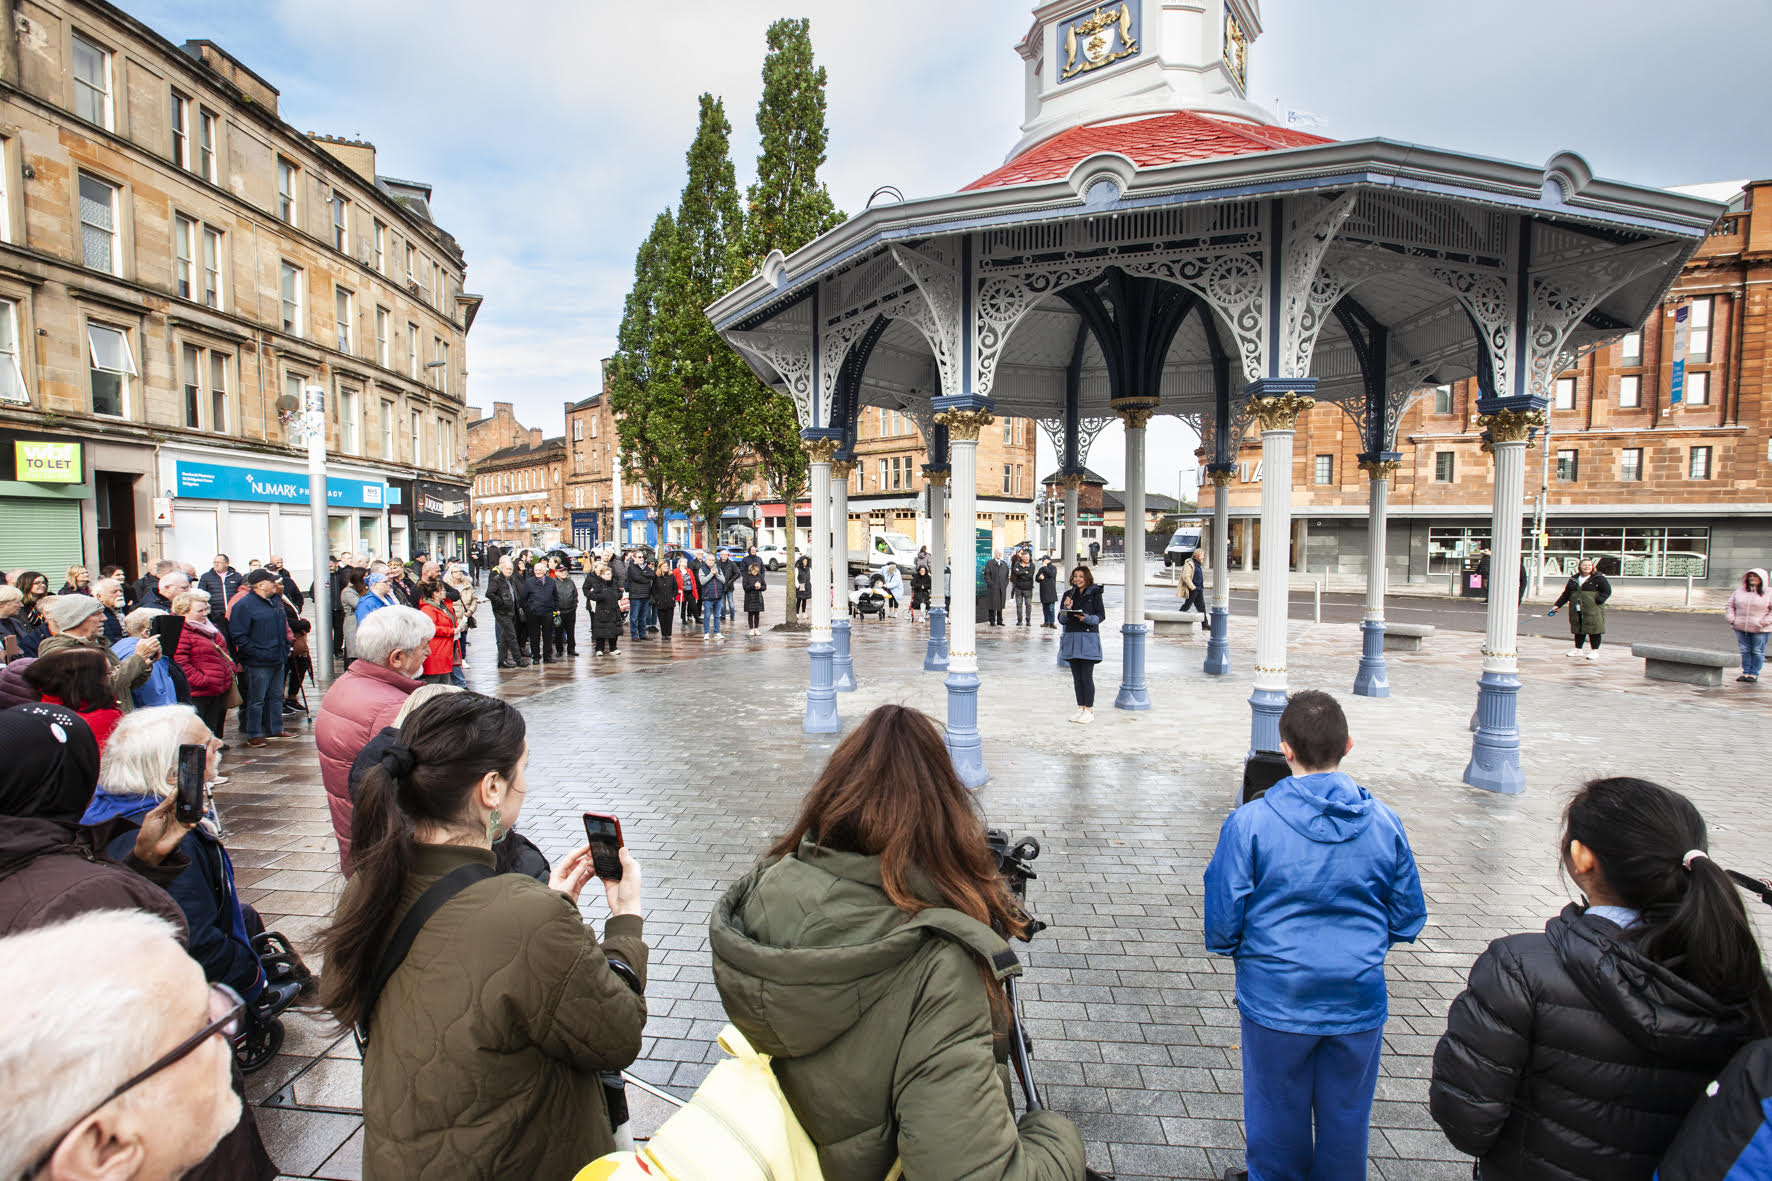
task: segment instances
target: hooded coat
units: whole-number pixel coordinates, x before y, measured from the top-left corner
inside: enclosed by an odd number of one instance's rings
[[[1205,876],[1205,946],[1209,952],[1235,957],[1237,1007],[1243,1017],[1270,1030],[1316,1036],[1351,1034],[1381,1027],[1389,1015],[1383,963],[1391,943],[1413,940],[1425,923],[1426,907],[1416,865],[1402,825],[1395,813],[1344,773],[1337,771],[1287,777],[1227,817]]]
[[[352,799],[348,785],[349,770],[355,758],[374,736],[391,724],[408,697],[422,682],[358,658],[331,684],[322,700],[314,725],[315,742],[342,871],[350,873],[352,823]]]
[[[178,697],[169,666],[171,653],[164,653],[149,665],[149,675],[143,683],[132,691],[134,705],[138,708],[147,708],[178,703]],[[141,637],[127,636],[113,645],[112,652],[121,660],[126,660],[133,655]]]
[[[623,590],[610,578],[606,578],[593,570],[586,579],[587,597],[591,604],[591,631],[593,640],[619,640],[622,632],[622,624],[620,602]]]
[[[427,653],[422,666],[422,672],[424,676],[448,675],[453,667],[456,620],[453,612],[446,606],[440,606],[424,600],[419,608],[433,624],[433,635],[428,644]]]
[[[1059,608],[1062,628],[1059,657],[1060,661],[1078,660],[1100,662],[1103,656],[1099,633],[1100,624],[1105,617],[1104,592],[1098,584],[1092,584],[1083,588],[1067,587]],[[1069,614],[1073,611],[1080,612],[1083,618],[1077,619]]]
[[[709,922],[715,981],[729,1017],[755,1048],[770,1055],[784,1093],[818,1151],[824,1176],[845,1181],[880,1181],[901,1156],[906,1178],[965,1177],[973,1181],[1070,1181],[1083,1175],[1084,1155],[1079,1132],[1067,1118],[1047,1110],[1015,1118],[1003,1064],[1008,1042],[995,1032],[981,961],[998,977],[1020,971],[1007,944],[985,925],[949,908],[932,907],[911,920],[884,893],[879,858],[825,849],[808,840],[794,854],[760,867],[726,891]],[[920,898],[936,901],[935,889],[913,868],[909,881]]]
[[[1755,633],[1772,632],[1772,584],[1768,583],[1767,570],[1755,568],[1744,573],[1741,582],[1732,593],[1725,607],[1725,617],[1730,627],[1738,632]],[[1757,576],[1761,590],[1756,594],[1747,588],[1748,576]]]
[[[1772,1037],[1753,1042],[1734,1057],[1711,1088],[1698,1100],[1660,1163],[1656,1181],[1763,1181],[1772,1162]]]
[[[1604,606],[1613,593],[1608,580],[1597,570],[1584,577],[1578,573],[1570,577],[1562,593],[1553,605],[1554,609],[1570,604],[1568,616],[1572,635],[1603,635],[1606,627]]]
[[[1035,573],[1035,577],[1039,593],[1039,602],[1043,604],[1056,603],[1058,596],[1059,572],[1057,565],[1049,560],[1040,564]]]
[[[761,560],[753,556],[747,558],[742,568],[741,583],[744,596],[743,609],[748,613],[753,612],[760,613],[765,610],[765,597],[767,586],[767,579]]]
[[[985,563],[982,572],[984,582],[983,609],[992,612],[1002,612],[1007,602],[1010,582],[1010,570],[1008,564],[999,558],[993,557]]]
[[[1479,1158],[1482,1181],[1648,1181],[1686,1115],[1726,1063],[1753,1035],[1745,1009],[1722,1003],[1666,966],[1642,956],[1624,929],[1571,903],[1540,932],[1516,934],[1494,941],[1471,969],[1468,987],[1454,1002],[1434,1056],[1429,1111],[1455,1147]]]

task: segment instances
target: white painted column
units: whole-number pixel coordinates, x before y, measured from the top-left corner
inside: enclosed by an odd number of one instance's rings
[[[834,651],[833,662],[834,683],[837,692],[853,692],[857,686],[853,663],[851,625],[848,615],[850,580],[848,569],[848,544],[849,522],[848,497],[849,481],[856,467],[854,460],[844,460],[831,464],[831,572],[835,590],[832,625]]]
[[[1068,585],[1071,570],[1079,563],[1079,492],[1083,477],[1075,474],[1065,474],[1060,477],[1064,490],[1065,519],[1063,533],[1062,550],[1059,563],[1061,584]]]
[[[833,683],[833,655],[830,593],[830,547],[822,542],[828,535],[830,519],[830,460],[837,447],[835,439],[812,439],[806,444],[810,459],[812,532],[815,543],[811,545],[811,634],[809,648],[811,670],[803,728],[807,733],[833,733],[841,729]]]
[[[1154,411],[1150,406],[1124,408],[1117,412],[1125,424],[1125,462],[1126,474],[1125,511],[1124,612],[1122,622],[1122,681],[1114,703],[1117,709],[1140,711],[1150,709],[1150,699],[1145,677],[1147,625],[1144,615],[1146,557],[1145,552],[1146,459],[1145,446],[1148,422]]]
[[[1354,688],[1355,695],[1387,698],[1390,694],[1384,650],[1384,597],[1386,578],[1387,520],[1389,478],[1399,465],[1396,460],[1369,457],[1360,464],[1369,477],[1368,576],[1366,601],[1362,627],[1362,652]]]
[[[1495,469],[1491,534],[1491,555],[1483,663],[1472,755],[1462,778],[1471,785],[1508,794],[1524,791],[1517,712],[1519,686],[1517,647],[1518,612],[1517,579],[1520,565],[1525,453],[1532,429],[1544,423],[1542,410],[1505,410],[1479,418],[1479,423],[1488,428]]]
[[[948,694],[947,744],[958,776],[969,789],[982,786],[990,778],[982,757],[982,741],[977,722],[979,689],[974,558],[977,509],[977,449],[980,430],[996,421],[986,409],[946,410],[936,420],[949,428],[952,499],[949,522],[949,547],[956,569],[951,583],[952,609],[949,615],[950,639],[948,674],[944,683]]]
[[[1252,709],[1251,751],[1279,750],[1278,720],[1286,704],[1288,686],[1287,642],[1294,432],[1298,415],[1314,405],[1314,400],[1283,387],[1278,393],[1258,393],[1249,399],[1249,413],[1262,424],[1261,546],[1254,690],[1250,702]]]
[[[947,671],[949,664],[948,612],[944,603],[948,582],[945,568],[948,554],[947,485],[951,473],[947,470],[927,470],[926,477],[929,494],[931,521],[930,535],[931,589],[927,615],[929,628],[924,665],[925,671]]]
[[[1212,567],[1212,596],[1209,609],[1210,629],[1204,671],[1210,675],[1227,675],[1231,670],[1228,647],[1229,571],[1229,488],[1234,478],[1234,470],[1211,470],[1209,474],[1214,490],[1213,529],[1211,561]]]

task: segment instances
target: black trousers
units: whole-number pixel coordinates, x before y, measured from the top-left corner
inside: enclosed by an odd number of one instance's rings
[[[1204,599],[1202,586],[1196,585],[1189,593],[1182,605],[1182,610],[1192,610],[1205,614],[1207,610]]]
[[[697,599],[684,598],[681,604],[681,618],[685,626],[697,626],[700,621],[700,603]]]
[[[550,614],[543,614],[538,616],[532,616],[529,621],[530,657],[532,661],[539,661],[545,658],[551,658],[553,637],[552,618]]]
[[[675,617],[670,604],[666,604],[665,609],[661,611],[656,609],[656,603],[654,613],[661,638],[670,639],[672,635]]]
[[[1095,661],[1072,659],[1069,663],[1073,677],[1075,694],[1078,705],[1085,708],[1093,708],[1095,701],[1094,671]]]
[[[498,664],[514,663],[520,652],[514,620],[511,616],[494,613],[495,638]]]
[[[761,611],[746,611],[747,627],[753,630],[758,629],[760,625]]]
[[[204,697],[192,696],[191,704],[200,719],[218,739],[223,739],[227,715],[226,702],[226,692]]]
[[[576,608],[559,612],[560,623],[554,634],[553,641],[555,654],[563,653],[576,656]]]
[[[1596,651],[1600,649],[1603,634],[1575,634],[1574,639],[1574,648],[1579,651],[1583,646],[1584,639],[1591,643],[1591,648]]]

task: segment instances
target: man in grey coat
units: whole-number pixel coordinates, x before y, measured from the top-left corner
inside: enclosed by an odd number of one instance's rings
[[[982,572],[985,583],[985,593],[984,606],[989,624],[993,626],[1004,626],[1003,617],[1009,593],[1010,579],[1010,567],[1001,555],[1008,551],[1001,551],[986,562]]]

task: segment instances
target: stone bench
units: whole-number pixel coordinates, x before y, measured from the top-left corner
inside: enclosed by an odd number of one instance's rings
[[[1632,655],[1645,659],[1645,679],[1659,680],[1713,687],[1722,685],[1724,670],[1738,664],[1738,654],[1678,646],[1636,642],[1631,649]]]
[[[1153,633],[1159,635],[1186,635],[1198,632],[1206,617],[1202,613],[1193,611],[1147,610],[1144,617],[1150,625]]]
[[[1436,628],[1431,625],[1396,623],[1386,621],[1382,648],[1386,651],[1418,652],[1422,650],[1425,640],[1430,639],[1434,636]]]

